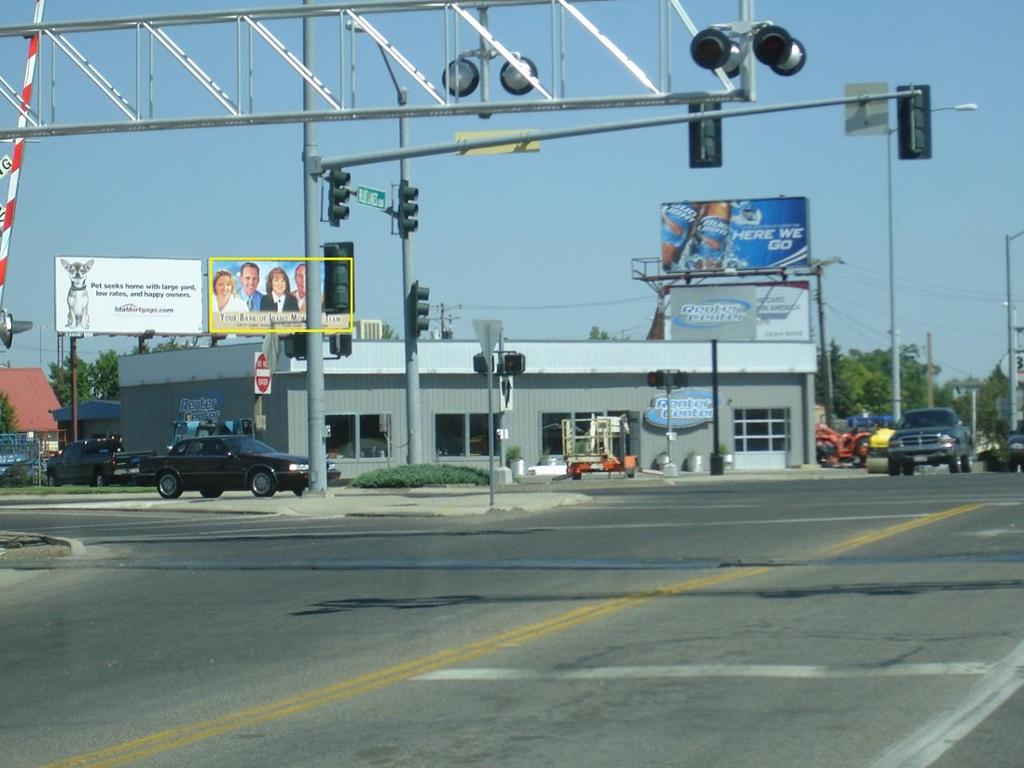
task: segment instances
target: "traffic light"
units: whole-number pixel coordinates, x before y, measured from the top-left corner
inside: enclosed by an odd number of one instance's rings
[[[721,118],[692,121],[688,124],[689,134],[689,167],[694,168],[722,167],[722,151]],[[699,113],[707,111],[717,111],[721,109],[721,103],[703,105],[689,104],[689,113]]]
[[[476,353],[473,358],[473,368],[476,373],[484,375],[488,374],[488,361],[487,357],[481,353]],[[493,358],[492,356],[491,372],[493,373]]]
[[[409,314],[412,319],[412,327],[413,331],[417,337],[423,332],[429,330],[429,313],[430,309],[429,300],[429,288],[422,286],[417,281],[413,283],[409,296]]]
[[[897,113],[898,153],[899,159],[930,159],[932,155],[931,147],[930,104],[930,85],[905,85],[897,87],[897,92],[920,91],[917,94],[898,100]]]
[[[325,256],[324,273],[323,311],[330,314],[348,314],[354,312],[354,294],[352,268],[354,263],[349,259],[354,258],[354,242],[340,242],[338,243],[325,243],[323,247]]]
[[[688,376],[685,372],[679,371],[659,371],[648,372],[647,377],[648,386],[659,388],[666,388],[670,383],[673,388],[685,387],[688,383]]]
[[[296,333],[282,336],[282,340],[284,353],[287,357],[304,360],[307,356],[308,338],[306,333]]]
[[[340,169],[330,169],[327,174],[328,186],[327,204],[328,208],[328,221],[331,226],[339,226],[341,221],[348,218],[350,212],[347,203],[351,193],[349,186],[351,179],[351,174]]]
[[[417,217],[419,209],[417,202],[419,194],[418,188],[410,185],[408,181],[403,179],[399,184],[397,214],[399,235],[404,238],[418,229],[418,222]]]
[[[348,334],[332,334],[329,338],[329,348],[331,356],[335,358],[346,357],[351,356],[353,347],[352,335]]]
[[[525,373],[525,355],[515,352],[506,352],[503,357],[502,373],[505,375],[515,375]]]

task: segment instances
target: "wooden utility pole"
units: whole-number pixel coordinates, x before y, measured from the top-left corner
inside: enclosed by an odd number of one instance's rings
[[[927,336],[927,401],[928,407],[934,407],[933,380],[933,371],[932,338],[932,333],[928,331]]]
[[[817,288],[816,297],[818,310],[821,366],[825,377],[825,418],[827,426],[832,427],[834,398],[833,375],[832,366],[825,321],[824,303],[822,289],[822,276],[824,267],[833,264],[843,264],[842,259],[837,257],[824,261],[813,261],[814,273],[817,278]]]

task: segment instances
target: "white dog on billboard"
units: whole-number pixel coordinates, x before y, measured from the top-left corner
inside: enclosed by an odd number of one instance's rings
[[[70,287],[67,295],[68,313],[66,327],[89,329],[89,296],[86,283],[86,276],[95,261],[91,259],[83,262],[60,259],[61,264],[70,276]]]

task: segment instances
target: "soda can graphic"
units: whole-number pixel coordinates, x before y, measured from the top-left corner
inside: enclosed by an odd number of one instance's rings
[[[695,226],[699,216],[699,208],[691,203],[674,203],[663,206],[662,213],[662,266],[667,271],[677,271],[686,251],[691,244]]]
[[[694,256],[694,263],[700,263],[700,269],[720,269],[727,252],[730,230],[731,205],[727,202],[706,203],[696,230],[697,243]]]

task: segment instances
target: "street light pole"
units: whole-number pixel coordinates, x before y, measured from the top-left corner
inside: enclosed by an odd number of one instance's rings
[[[886,145],[888,208],[888,240],[891,358],[892,418],[897,422],[901,416],[901,382],[899,333],[896,327],[894,231],[892,166],[892,136],[898,129],[888,128]],[[975,111],[978,107],[974,102],[945,107],[941,107],[929,110],[933,113],[943,111]]]
[[[1013,297],[1011,275],[1010,242],[1024,234],[1024,230],[1012,235],[1005,235],[1005,259],[1007,302],[1008,366],[1009,391],[1008,396],[1008,421],[1010,434],[1016,431],[1017,423],[1016,415],[1017,411],[1017,387],[1018,383],[1016,357],[1016,334],[1014,324]]]

